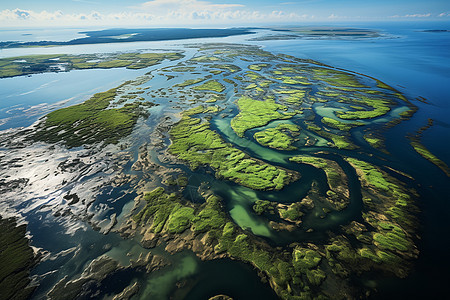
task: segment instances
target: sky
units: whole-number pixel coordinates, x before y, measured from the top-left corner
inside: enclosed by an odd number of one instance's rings
[[[116,26],[177,27],[183,26],[198,27],[212,27],[259,26],[265,24],[293,24],[353,22],[380,21],[401,21],[405,20],[430,21],[442,20],[450,22],[450,0],[302,0],[296,1],[282,0],[278,1],[270,0],[152,0],[148,1],[134,0],[0,0],[0,28],[13,27],[47,26],[62,27],[79,26],[84,27],[97,26]]]

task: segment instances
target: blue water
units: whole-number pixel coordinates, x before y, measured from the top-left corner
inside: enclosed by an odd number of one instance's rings
[[[95,93],[104,91],[117,86],[124,81],[130,78],[134,78],[145,73],[142,71],[135,71],[127,69],[116,69],[104,70],[78,70],[70,72],[39,74],[34,75],[30,77],[25,76],[10,78],[5,78],[0,80],[0,117],[4,121],[0,123],[0,130],[16,127],[29,126],[41,116],[53,110],[70,105],[76,104],[88,99]]]
[[[79,32],[87,30],[80,28],[15,28],[17,29],[0,30],[0,41],[20,41],[24,42],[45,41],[67,41],[72,39],[86,37],[86,34],[80,34]]]

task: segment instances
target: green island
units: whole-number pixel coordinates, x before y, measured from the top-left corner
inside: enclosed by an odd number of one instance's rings
[[[261,215],[264,213],[268,212],[274,214],[277,204],[276,202],[271,202],[267,200],[257,200],[253,206],[252,208],[255,212],[257,215]]]
[[[284,101],[290,104],[298,104],[298,105],[302,104],[302,102],[306,95],[307,91],[303,90],[291,89],[281,89],[279,90],[275,90],[275,93],[282,95],[285,97],[280,97],[282,102],[283,101]]]
[[[425,131],[432,127],[434,123],[434,119],[428,119],[427,124],[422,127],[417,131],[415,135],[409,136],[410,143],[414,150],[427,160],[434,164],[439,168],[450,178],[450,169],[448,165],[443,161],[437,157],[432,153],[421,143],[421,139]]]
[[[95,94],[88,100],[83,103],[54,111],[48,114],[43,122],[39,124],[32,135],[32,139],[51,143],[62,142],[69,148],[82,146],[84,144],[90,144],[98,142],[102,142],[105,144],[116,144],[121,138],[130,134],[137,121],[140,116],[149,116],[145,107],[151,107],[153,104],[149,102],[139,102],[127,103],[121,108],[108,108],[118,94],[118,89],[132,82],[128,82],[118,87],[105,92]]]
[[[274,99],[269,98],[262,101],[253,99],[249,97],[243,96],[236,101],[239,108],[239,113],[231,122],[231,126],[238,136],[242,137],[246,130],[267,125],[270,121],[282,119],[290,119],[295,113],[286,112],[287,107],[276,103]],[[280,109],[283,112],[279,112]]]
[[[36,287],[29,286],[31,280],[29,276],[32,268],[37,262],[32,248],[30,247],[28,238],[26,238],[26,225],[21,225],[17,226],[17,221],[13,218],[2,218],[0,215],[0,228],[3,228],[0,232],[0,264],[2,267],[0,270],[0,299],[26,299],[31,296]]]
[[[193,89],[199,91],[213,91],[219,93],[223,92],[225,89],[225,87],[219,82],[215,80],[211,80],[206,82],[201,85],[196,86],[191,89]]]
[[[315,206],[316,200],[320,201],[325,200],[318,192],[317,188],[312,188],[308,195],[300,201],[294,202],[290,204],[283,204],[266,200],[257,200],[252,207],[253,211],[258,215],[270,216],[272,219],[275,215],[281,220],[275,221],[270,221],[269,224],[271,228],[277,231],[294,231],[302,227],[302,218],[308,215]],[[333,203],[328,202],[330,204],[326,209],[331,211]]]
[[[352,103],[363,104],[372,109],[370,110],[363,110],[347,111],[349,110],[341,111],[337,111],[336,116],[341,119],[347,120],[368,119],[379,117],[384,115],[391,110],[390,105],[389,107],[390,102],[382,99],[374,99],[364,97],[357,101],[352,101]]]
[[[429,161],[434,164],[442,170],[446,175],[450,177],[450,169],[447,164],[437,157],[426,148],[420,141],[412,139],[410,143],[416,152]]]
[[[230,64],[213,64],[208,67],[212,68],[219,69],[227,71],[231,73],[235,73],[241,71],[242,69],[238,66]]]
[[[363,187],[363,202],[369,207],[375,210],[383,210],[384,214],[394,221],[405,227],[405,230],[412,230],[415,220],[414,214],[419,210],[413,203],[412,197],[417,195],[414,190],[409,190],[398,180],[390,176],[385,172],[374,166],[366,162],[352,158],[345,158],[355,169],[361,182]]]
[[[128,53],[118,54],[114,53],[98,55],[67,55],[63,54],[47,55],[35,55],[5,58],[0,58],[0,78],[19,76],[47,72],[69,71],[73,69],[92,69],[96,68],[105,69],[125,67],[129,69],[140,69],[155,65],[160,63],[164,60],[177,60],[183,57],[182,53],[174,52],[168,52],[166,53]]]
[[[280,40],[305,39],[347,39],[345,40],[375,38],[383,36],[380,32],[374,30],[355,28],[334,27],[314,26],[303,26],[299,27],[274,27],[275,30],[280,31],[287,32],[283,34],[272,34],[259,37],[252,38],[251,41],[261,41]]]
[[[348,131],[355,127],[364,125],[364,123],[360,122],[356,122],[346,123],[336,120],[332,118],[327,117],[323,117],[321,121],[322,121],[322,123],[330,127],[337,129],[341,131]]]
[[[296,156],[289,159],[290,161],[298,163],[308,164],[320,169],[324,171],[327,177],[327,181],[330,189],[327,191],[327,195],[326,200],[331,204],[333,209],[340,210],[345,209],[349,203],[349,192],[348,181],[347,177],[345,173],[339,165],[339,164],[334,161],[327,159],[319,157],[305,156]]]
[[[384,139],[381,137],[374,136],[374,134],[370,133],[366,134],[364,134],[363,137],[366,142],[374,148],[383,150],[384,148]]]
[[[204,165],[208,165],[216,171],[216,177],[230,180],[253,189],[266,190],[274,189],[277,190],[281,189],[287,184],[298,179],[299,177],[298,173],[285,170],[254,159],[250,157],[243,152],[235,148],[230,144],[224,142],[217,133],[211,130],[208,122],[192,116],[197,114],[218,111],[213,107],[207,108],[200,106],[184,112],[181,119],[169,132],[172,142],[168,149],[170,153],[176,155],[179,159],[187,161],[192,170]]]
[[[193,85],[201,82],[205,80],[205,78],[199,78],[197,79],[189,79],[185,81],[182,83],[176,85],[173,87],[184,87]],[[178,72],[182,72],[184,71],[180,71]]]
[[[355,145],[349,140],[347,132],[341,132],[338,134],[333,133],[327,130],[325,130],[315,124],[309,123],[307,125],[307,129],[313,132],[314,132],[320,136],[332,141],[331,145],[336,147],[340,149],[347,149],[351,150],[359,147]]]
[[[291,124],[280,124],[274,128],[269,128],[265,130],[258,132],[254,134],[254,138],[262,145],[268,147],[280,150],[293,150],[298,149],[292,145],[295,141],[295,135],[297,135],[300,130],[298,126]]]
[[[257,71],[261,71],[263,68],[268,67],[268,64],[251,64],[253,65],[249,65],[248,68],[251,70]]]

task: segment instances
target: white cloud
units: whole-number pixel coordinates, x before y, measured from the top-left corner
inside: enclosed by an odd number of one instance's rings
[[[410,18],[426,18],[431,16],[431,13],[428,13],[424,14],[409,14],[405,15],[405,17]]]
[[[144,3],[139,6],[140,9],[143,9],[153,13],[164,12],[183,11],[189,13],[193,12],[210,11],[214,11],[232,9],[241,8],[246,6],[239,4],[214,4],[210,2],[206,1],[192,0],[153,0]]]
[[[88,4],[98,5],[100,4],[99,2],[84,0],[71,0],[72,2],[76,2]]]
[[[390,17],[392,18],[428,18],[432,17],[432,14],[430,13],[425,13],[421,14],[412,14],[400,15],[396,15]]]
[[[312,18],[307,15],[299,15],[295,13],[278,10],[266,12],[262,12],[255,10],[250,10],[241,5],[235,4],[211,4],[210,2],[193,0],[154,0],[143,4],[139,10],[133,10],[106,14],[95,11],[89,13],[69,14],[58,11],[51,12],[45,11],[38,12],[30,10],[18,9],[11,10],[7,9],[0,12],[0,27],[25,26],[112,26],[130,26],[134,25],[141,26],[168,26],[197,25],[210,27],[217,25],[235,26],[256,23],[285,22],[294,22]],[[164,13],[161,9],[165,9]]]
[[[337,14],[331,13],[327,18],[331,20],[346,19],[350,18],[346,16],[335,15]]]

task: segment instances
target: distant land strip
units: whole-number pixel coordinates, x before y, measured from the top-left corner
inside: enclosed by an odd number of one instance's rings
[[[31,42],[9,41],[0,42],[0,48],[40,47],[51,46],[76,45],[90,44],[111,43],[136,42],[147,41],[179,40],[183,39],[202,38],[225,37],[237,35],[251,34],[256,33],[249,28],[210,29],[169,28],[160,28],[150,29],[111,29],[95,31],[78,32],[81,34],[86,34],[87,37],[78,38],[73,40],[60,42],[56,41],[43,41]]]

